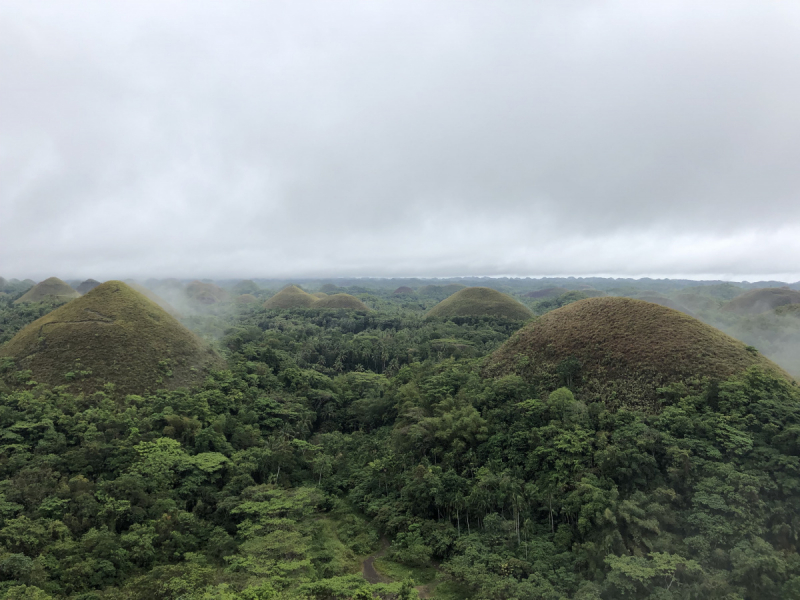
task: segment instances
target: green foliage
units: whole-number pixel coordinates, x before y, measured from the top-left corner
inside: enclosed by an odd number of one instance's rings
[[[540,354],[507,353],[509,368],[496,377],[485,377],[483,360],[513,335],[519,324],[493,317],[425,320],[420,302],[391,292],[370,292],[370,303],[383,309],[366,314],[335,310],[242,308],[240,313],[207,315],[191,322],[226,333],[221,341],[229,355],[228,369],[212,372],[192,390],[150,390],[134,396],[109,387],[84,395],[36,381],[34,374],[5,359],[0,367],[13,389],[0,389],[0,598],[299,600],[432,598],[447,599],[767,599],[800,598],[800,518],[800,390],[746,348],[691,326],[687,333],[683,316],[663,327],[647,307],[646,339],[620,321],[628,345],[658,368],[654,403],[635,386],[624,388],[633,402],[618,401],[626,371],[614,371],[616,355],[597,355],[610,330],[592,330],[568,347],[544,346]],[[150,367],[163,388],[178,376],[180,364],[172,357],[159,357]],[[68,372],[76,383],[97,371],[84,357],[68,355]],[[708,366],[747,359],[729,378]],[[361,574],[369,558],[385,583],[369,583]],[[6,315],[21,323],[30,308],[8,302]],[[676,366],[663,360],[671,342],[685,349]],[[691,380],[683,379],[682,362],[698,364]],[[615,387],[597,385],[599,364]]]

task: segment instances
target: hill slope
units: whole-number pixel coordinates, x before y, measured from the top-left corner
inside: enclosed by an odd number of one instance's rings
[[[139,393],[160,388],[174,388],[192,385],[203,381],[205,368],[222,366],[222,360],[202,341],[156,304],[120,281],[109,281],[95,288],[85,295],[53,311],[24,328],[0,350],[0,357],[15,357],[19,369],[31,369],[35,381],[58,385],[67,385],[73,391],[91,392],[101,389],[106,382],[114,383],[120,393]]]
[[[339,294],[328,295],[317,300],[314,306],[316,308],[328,308],[349,309],[366,312],[370,310],[361,300],[351,295],[343,293],[337,293]]]
[[[738,296],[723,306],[722,311],[731,312],[738,314],[756,314],[770,311],[782,306],[793,304],[800,304],[800,292],[786,288],[764,288],[760,289],[752,290]]]
[[[603,399],[611,404],[634,405],[649,405],[656,396],[656,388],[670,383],[704,377],[725,378],[756,364],[785,375],[778,366],[733,338],[681,312],[645,301],[619,297],[603,297],[582,300],[546,314],[525,326],[489,358],[486,369],[488,375],[500,375],[517,372],[544,390],[558,388],[570,375],[587,399]],[[560,369],[564,375],[556,375]]]
[[[294,284],[286,287],[270,298],[264,303],[264,307],[268,309],[308,308],[312,306],[316,303],[317,299]]]
[[[80,297],[82,295],[59,278],[51,277],[35,285],[21,297],[14,302],[16,303],[35,302],[39,302],[48,298],[56,298],[66,301],[71,299]]]
[[[454,317],[477,317],[488,316],[501,317],[514,320],[526,320],[534,314],[526,307],[511,297],[490,288],[478,287],[461,289],[435,306],[429,311],[427,316],[447,318]]]

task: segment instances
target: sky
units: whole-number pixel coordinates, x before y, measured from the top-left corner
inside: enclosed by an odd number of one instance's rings
[[[171,1],[1,0],[0,5],[0,276],[24,278],[220,277],[588,276],[592,275],[800,280],[800,5],[786,0],[720,1],[501,1]]]

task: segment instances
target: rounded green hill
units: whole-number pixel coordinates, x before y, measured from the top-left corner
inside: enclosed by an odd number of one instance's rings
[[[254,303],[258,301],[257,297],[251,294],[241,294],[234,299],[237,304],[249,304]]]
[[[92,289],[101,283],[93,279],[87,279],[78,285],[76,289],[81,295],[85,295],[87,293]]]
[[[532,317],[533,313],[526,307],[511,297],[490,288],[479,287],[461,289],[438,304],[428,312],[428,317],[450,318],[455,317],[499,317],[514,320],[524,321]]]
[[[120,281],[109,281],[28,325],[0,349],[0,357],[14,357],[19,369],[30,369],[36,382],[67,386],[71,391],[90,393],[102,389],[106,383],[114,383],[116,392],[138,394],[161,388],[173,389],[203,382],[206,369],[223,366],[222,360],[211,348],[156,304]]]
[[[201,304],[207,305],[219,303],[228,299],[228,292],[212,283],[197,281],[193,281],[186,286],[185,293],[190,299]]]
[[[800,304],[800,292],[786,288],[763,288],[748,291],[736,297],[722,307],[722,311],[731,312],[738,314],[757,314],[773,310],[782,306],[794,304]]]
[[[599,297],[582,300],[548,313],[526,325],[488,359],[486,370],[487,375],[518,373],[545,391],[555,389],[571,381],[589,399],[602,399],[611,404],[651,406],[658,387],[677,382],[686,382],[704,377],[724,379],[756,364],[788,377],[779,367],[739,341],[681,312],[641,300],[619,297]]]
[[[270,298],[264,303],[264,307],[268,309],[310,308],[316,303],[317,298],[306,292],[296,285],[289,285]]]
[[[331,294],[317,300],[314,306],[316,308],[347,309],[359,311],[368,312],[369,308],[359,299],[351,295],[343,293]]]
[[[250,280],[243,280],[240,281],[232,287],[232,292],[236,295],[243,295],[248,294],[253,295],[258,293],[261,289],[254,281]]]
[[[21,297],[15,301],[15,303],[38,302],[48,299],[55,299],[65,301],[80,297],[82,295],[59,278],[51,277],[35,285]]]
[[[328,297],[328,294],[320,291],[321,292],[316,292],[312,294],[311,295],[318,299]]]

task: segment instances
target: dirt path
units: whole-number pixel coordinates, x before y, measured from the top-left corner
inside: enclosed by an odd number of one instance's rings
[[[378,573],[374,566],[374,561],[385,556],[389,548],[389,542],[384,537],[381,541],[381,549],[376,553],[368,557],[363,562],[362,571],[362,575],[370,584],[385,583],[392,583],[391,579]],[[421,600],[429,598],[432,592],[432,584],[421,586],[415,586]],[[440,566],[434,565],[438,571]]]
[[[392,581],[378,573],[374,566],[374,560],[381,558],[386,555],[389,547],[389,542],[385,538],[381,540],[381,548],[377,553],[366,558],[363,563],[362,572],[363,577],[371,584],[384,583],[389,583]]]

